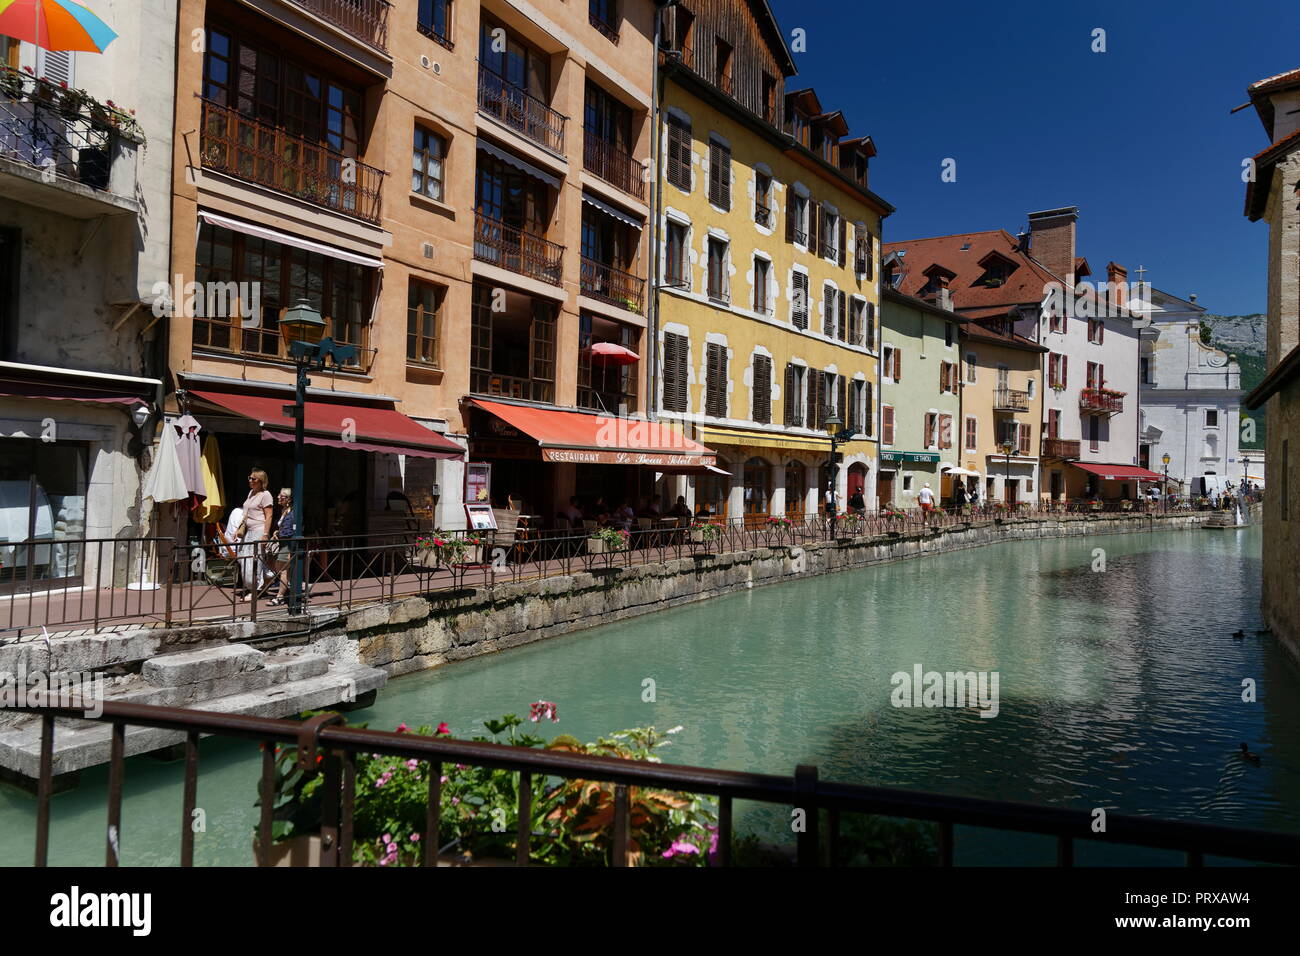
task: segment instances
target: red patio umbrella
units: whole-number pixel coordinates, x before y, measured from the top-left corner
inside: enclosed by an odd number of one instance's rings
[[[587,348],[593,363],[619,366],[632,364],[639,361],[639,355],[626,347],[614,343],[598,342]]]

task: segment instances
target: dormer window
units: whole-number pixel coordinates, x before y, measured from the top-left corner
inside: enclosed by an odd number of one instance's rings
[[[1019,264],[996,251],[991,251],[979,260],[978,264],[984,268],[984,273],[977,279],[975,284],[991,288],[1003,285]]]

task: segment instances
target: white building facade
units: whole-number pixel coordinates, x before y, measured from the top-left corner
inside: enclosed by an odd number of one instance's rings
[[[1151,292],[1151,324],[1142,330],[1139,362],[1141,417],[1138,452],[1144,466],[1163,473],[1162,456],[1169,454],[1168,472],[1171,482],[1180,482],[1186,494],[1201,475],[1239,483],[1243,475],[1239,448],[1240,434],[1240,368],[1234,357],[1200,342],[1200,321],[1206,310],[1196,303],[1153,288]]]

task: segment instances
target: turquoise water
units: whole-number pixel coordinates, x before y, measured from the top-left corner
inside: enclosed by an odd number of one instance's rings
[[[511,711],[525,717],[532,700],[556,701],[560,720],[544,729],[588,739],[629,726],[683,727],[663,757],[674,762],[788,774],[799,763],[817,764],[823,778],[1300,832],[1300,678],[1270,637],[1258,635],[1259,529],[1244,531],[1191,531],[1007,544],[763,588],[600,628],[389,682],[375,706],[350,718],[380,728],[446,721],[458,737],[483,732],[483,721]],[[207,831],[196,838],[196,863],[249,864],[258,760],[249,744],[204,741],[198,803],[207,812]],[[175,863],[180,850],[180,766],[137,757],[127,764],[122,861],[138,865]],[[1000,713],[989,720],[975,710],[894,708],[890,676],[919,664],[926,670],[997,671]],[[51,863],[102,862],[106,770],[85,773],[80,789],[54,799]],[[1046,840],[965,830],[958,837],[957,862],[1050,863],[1054,849]],[[26,864],[31,860],[34,799],[0,785],[0,864]],[[738,808],[738,831],[776,832],[788,811],[745,804]],[[1177,862],[1166,854],[1081,846],[1079,862]],[[1263,758],[1258,768],[1235,756],[1242,740]],[[1242,703],[1242,678],[1256,680],[1258,703]],[[646,679],[654,680],[656,701],[642,700]],[[1097,571],[1096,548],[1104,549],[1105,571]],[[1240,627],[1248,633],[1244,643],[1229,638]]]

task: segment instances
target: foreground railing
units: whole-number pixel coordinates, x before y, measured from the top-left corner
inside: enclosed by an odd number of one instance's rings
[[[531,864],[533,779],[597,782],[614,785],[610,866],[628,866],[634,787],[710,795],[717,799],[718,841],[714,865],[730,866],[735,802],[741,799],[804,810],[805,828],[796,835],[799,866],[838,865],[843,815],[864,814],[929,822],[938,826],[938,866],[954,866],[955,826],[968,826],[1050,836],[1056,840],[1056,866],[1073,866],[1079,843],[1137,846],[1184,853],[1187,866],[1203,866],[1207,856],[1276,864],[1300,864],[1300,835],[1109,813],[1104,833],[1095,832],[1092,811],[1016,803],[820,780],[816,766],[798,766],[792,776],[749,773],[347,727],[341,714],[324,713],[299,721],[104,701],[98,722],[112,725],[106,806],[106,866],[117,867],[122,861],[126,727],[146,727],[185,733],[184,786],[176,818],[182,867],[194,865],[194,813],[199,801],[200,736],[256,742],[261,750],[260,809],[255,849],[259,865],[270,865],[276,804],[277,750],[282,746],[297,747],[297,768],[321,773],[320,866],[353,865],[358,753],[393,756],[426,764],[428,782],[422,865],[438,865],[442,815],[456,811],[442,793],[441,780],[445,764],[501,769],[518,774],[514,864]],[[42,717],[35,842],[35,866],[48,865],[56,718],[85,719],[83,706],[13,708]]]
[[[942,508],[885,510],[861,515],[828,515],[705,517],[676,521],[641,517],[623,533],[595,528],[537,529],[523,525],[511,530],[439,533],[447,547],[429,547],[427,531],[300,538],[305,598],[310,609],[348,610],[408,596],[443,594],[574,573],[608,574],[622,568],[687,559],[702,561],[717,555],[764,548],[793,549],[833,540],[846,544],[872,545],[906,536],[936,535],[1020,520],[1084,521],[1103,516],[1155,517],[1163,513],[1190,513],[1202,507],[1195,500],[1180,499],[1167,502],[1068,501],[1010,509],[1001,504]],[[263,577],[261,590],[244,601],[243,588],[266,566],[252,544],[231,547],[194,543],[178,547],[171,538],[40,540],[3,545],[0,584],[0,641],[41,633],[41,629],[100,631],[140,626],[184,626],[291,616],[289,605],[271,602],[280,586]]]

